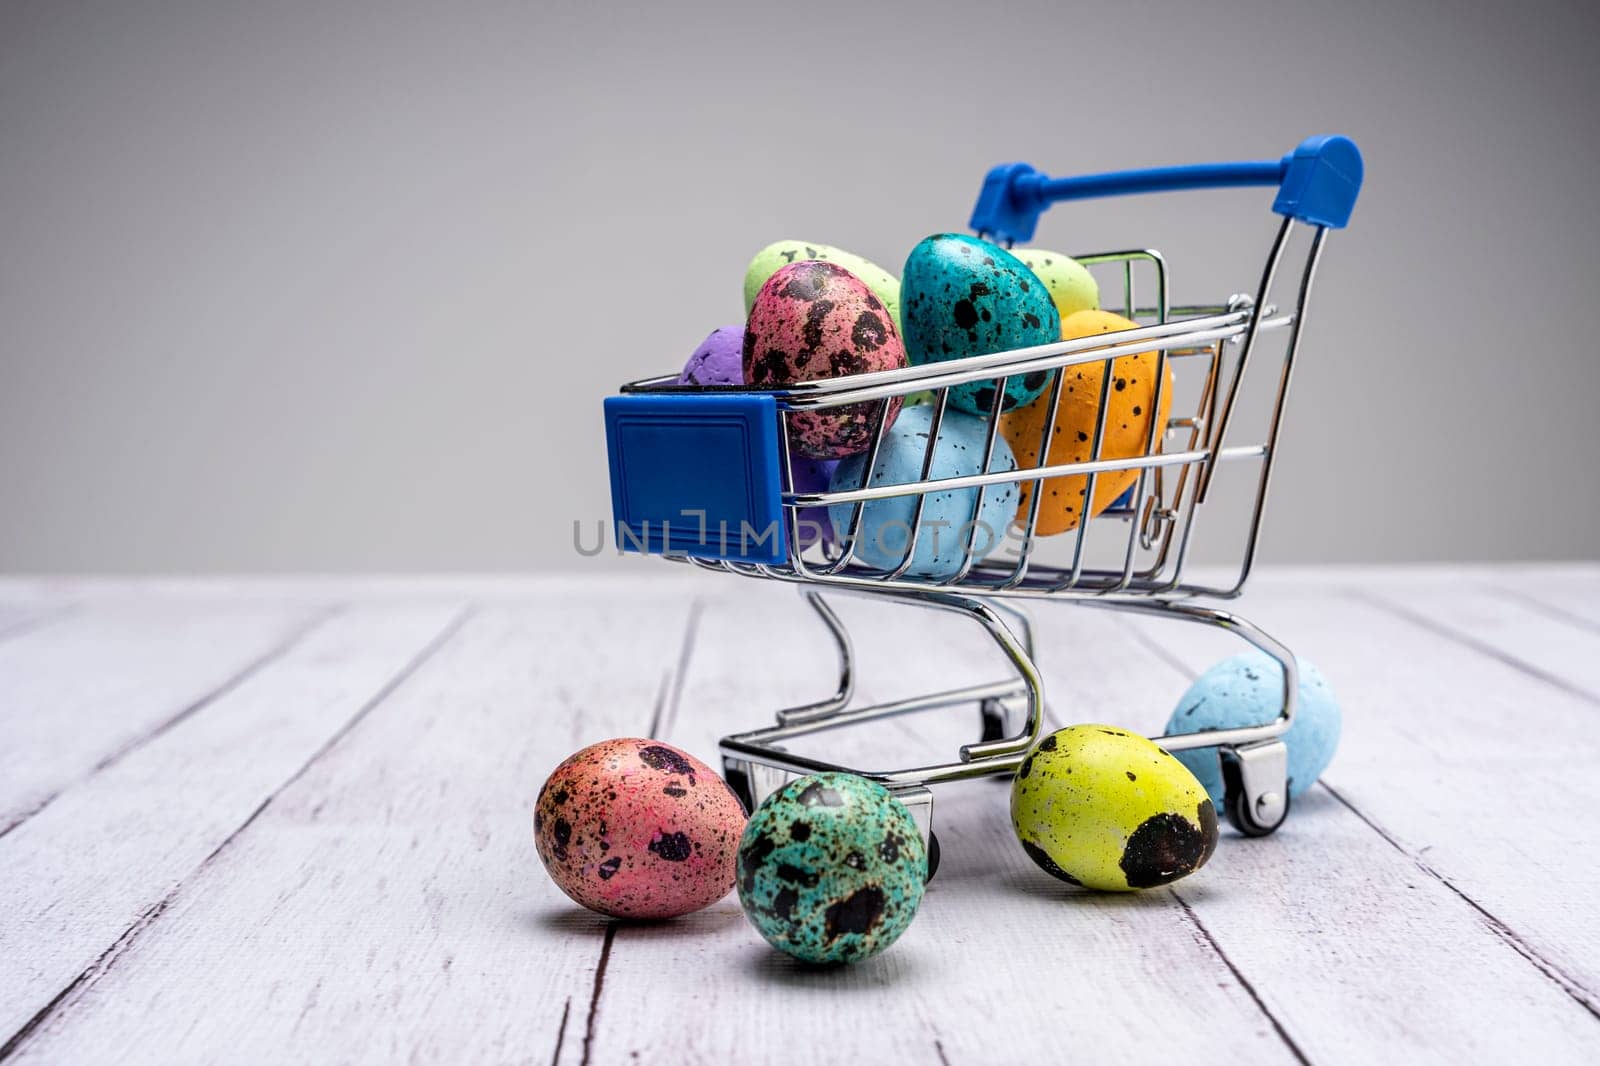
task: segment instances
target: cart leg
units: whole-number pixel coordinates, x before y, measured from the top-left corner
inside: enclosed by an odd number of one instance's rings
[[[1020,732],[1026,720],[1027,698],[1020,694],[985,698],[980,702],[981,740],[985,742],[997,741]],[[1035,657],[1034,631],[1031,615],[1018,604],[995,600],[991,604],[1002,610],[1014,620],[1013,632],[1026,655],[1032,661]]]
[[[1290,807],[1287,783],[1287,749],[1280,738],[1292,722],[1298,700],[1298,669],[1294,655],[1288,648],[1245,619],[1226,611],[1192,604],[1160,600],[1138,601],[1090,600],[1087,605],[1158,617],[1174,618],[1218,627],[1233,633],[1276,660],[1283,672],[1284,688],[1281,711],[1275,720],[1255,726],[1155,737],[1155,743],[1170,751],[1215,747],[1220,761],[1225,790],[1223,814],[1245,836],[1265,836],[1276,830],[1286,818]]]
[[[751,812],[795,776],[823,772],[854,773],[885,785],[911,808],[929,851],[930,871],[937,867],[939,846],[932,828],[932,793],[927,786],[938,782],[1012,774],[1037,739],[1042,723],[1044,702],[1043,681],[1031,657],[1032,633],[1026,614],[972,597],[940,592],[904,597],[918,604],[962,614],[982,626],[1010,662],[1018,675],[1010,680],[871,706],[848,708],[836,706],[840,699],[781,713],[779,725],[722,738],[721,747],[725,779]],[[863,722],[976,701],[1003,727],[998,734],[961,746],[958,761],[893,771],[866,770],[788,751],[784,742],[799,736],[846,728]],[[837,618],[815,595],[807,597],[835,635],[842,654],[841,699],[849,699],[849,640]],[[1008,625],[1002,611],[1018,619],[1017,633]]]
[[[854,693],[854,649],[848,630],[819,592],[802,588],[802,596],[826,626],[835,643],[839,666],[839,679],[836,693],[827,699],[778,711],[776,717],[778,722],[784,725],[822,720],[836,714],[847,706]]]

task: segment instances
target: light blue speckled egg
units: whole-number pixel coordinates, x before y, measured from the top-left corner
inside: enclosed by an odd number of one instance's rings
[[[1277,662],[1263,652],[1251,650],[1216,663],[1186,691],[1166,724],[1166,733],[1179,734],[1260,724],[1274,720],[1281,708],[1284,672]],[[1333,693],[1318,669],[1310,662],[1297,658],[1299,673],[1299,700],[1294,720],[1283,738],[1288,750],[1289,791],[1292,798],[1304,794],[1328,766],[1335,754],[1341,730],[1342,715]],[[1193,772],[1220,809],[1223,801],[1223,780],[1214,747],[1172,753]]]
[[[957,234],[942,234],[926,238],[913,249],[906,262],[901,283],[902,334],[907,357],[916,366],[1061,341],[1060,315],[1044,283],[1021,261],[1002,248],[976,238]],[[987,417],[992,409],[997,381],[980,381],[951,388],[950,403],[961,410]],[[1009,377],[1000,410],[1008,411],[1035,400],[1050,382],[1049,371]]]
[[[884,951],[907,929],[921,901],[927,874],[926,848],[910,812],[881,785],[851,774],[827,773],[795,779],[766,799],[750,818],[739,846],[737,892],[747,917],[769,943],[792,956],[813,963],[858,962]]]
[[[1000,546],[1016,508],[1018,485],[1009,483],[984,487],[979,509],[979,487],[929,493],[919,522],[920,530],[909,574],[938,578],[956,573],[962,564],[969,532],[974,531],[973,554],[980,559]],[[915,494],[869,501],[864,506],[856,560],[874,568],[889,570],[900,566],[910,539],[915,510]],[[872,486],[913,483],[920,480],[935,406],[906,406],[883,440],[870,482]],[[945,410],[929,478],[938,479],[979,474],[989,429],[988,421],[954,410]],[[832,478],[831,491],[844,491],[861,488],[866,457],[865,453],[842,460]],[[997,434],[988,469],[992,472],[1016,470],[1016,462],[1003,436]],[[855,505],[835,504],[828,508],[835,531],[841,540],[848,535]]]

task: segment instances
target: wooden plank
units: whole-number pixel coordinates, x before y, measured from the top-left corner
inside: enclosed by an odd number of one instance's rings
[[[687,605],[680,597],[613,601],[554,596],[536,608],[484,607],[435,654],[168,897],[158,918],[121,943],[18,1049],[18,1061],[90,1061],[115,1048],[128,1061],[546,1061],[563,1041],[580,1040],[607,926],[585,912],[575,912],[541,870],[531,839],[530,809],[540,782],[561,758],[589,741],[643,730],[677,653]]]
[[[0,643],[19,638],[43,626],[65,619],[72,611],[72,605],[47,605],[13,602],[0,602]]]
[[[1600,1051],[1600,1027],[1566,992],[1527,963],[1474,909],[1327,794],[1308,798],[1292,823],[1273,839],[1249,842],[1229,832],[1210,868],[1171,891],[1119,898],[1074,893],[1037,872],[1012,840],[1001,785],[976,783],[942,791],[935,810],[946,862],[912,928],[891,952],[859,968],[817,974],[766,949],[729,899],[680,923],[618,931],[610,958],[591,1060],[709,1062],[771,1055],[776,1044],[830,1060],[990,1062],[999,1046],[1015,1061],[1091,1047],[1130,1061],[1170,1060],[1177,1051],[1199,1061],[1458,1061],[1512,1059],[1536,1047],[1553,1061],[1591,1061]],[[811,698],[827,687],[827,646],[820,636],[798,655],[789,643],[807,622],[801,609],[758,606],[754,596],[709,604],[691,663],[674,740],[710,756],[717,734],[755,724],[775,706]],[[1045,604],[1039,611],[1043,660],[1056,711],[1067,720],[1102,720],[1156,730],[1187,680],[1108,615]],[[983,638],[964,632],[962,644],[925,640],[927,612],[891,607],[857,628],[866,688],[903,695],[910,675],[928,686],[976,678]],[[964,711],[952,718],[899,719],[901,753],[972,728]],[[842,744],[869,763],[897,738]],[[898,637],[897,678],[870,677]],[[807,681],[795,658],[815,663]],[[715,1024],[684,1024],[686,1018],[716,1018]]]
[[[1600,891],[1573,854],[1574,841],[1588,836],[1582,821],[1600,800],[1600,746],[1593,731],[1596,709],[1590,700],[1538,679],[1375,603],[1365,592],[1273,591],[1250,596],[1240,609],[1322,668],[1339,697],[1347,719],[1340,751],[1325,780],[1342,800],[1412,862],[1427,879],[1460,896],[1507,945],[1590,1015],[1591,1027],[1600,1004]],[[1234,650],[1193,626],[1140,624],[1141,632],[1191,672]],[[1432,606],[1419,590],[1410,607],[1434,618],[1448,611],[1448,599]]]
[[[622,928],[612,949],[590,1061],[781,1061],[787,1053],[815,1061],[1053,1061],[1066,1049],[1114,1051],[1119,1061],[1156,1061],[1182,1046],[1243,1062],[1293,1062],[1295,1055],[1188,914],[1165,896],[1121,897],[1072,893],[1033,866],[1010,834],[1004,785],[986,780],[943,790],[934,809],[945,860],[911,929],[888,953],[852,969],[809,971],[767,947],[743,919],[735,897],[671,925]],[[827,638],[790,591],[737,588],[710,602],[700,627],[672,740],[713,759],[718,735],[758,724],[778,707],[824,695],[832,666]],[[864,700],[1001,677],[1000,658],[977,628],[940,612],[840,600],[857,636]],[[977,737],[976,710],[962,708],[880,724],[857,738],[838,733],[804,750],[852,756],[866,764],[952,755],[956,744]]]
[[[1418,594],[1403,595],[1376,588],[1361,595],[1416,624],[1489,657],[1494,658],[1540,682],[1562,688],[1600,706],[1600,623],[1590,625],[1579,614],[1550,607],[1538,600],[1490,585],[1454,583]]]
[[[1488,579],[1504,598],[1520,602],[1553,618],[1593,632],[1600,632],[1600,573],[1577,570],[1554,573],[1543,572],[1520,575],[1491,574]]]
[[[0,645],[0,836],[9,831],[70,785],[122,756],[154,734],[200,708],[282,654],[323,615],[320,609],[267,605],[197,609],[180,604],[126,604],[80,610],[55,625],[43,626]]]
[[[161,905],[170,892],[255,815],[265,801],[424,656],[460,610],[431,606],[423,609],[358,609],[331,619],[274,663],[114,765],[72,789],[0,841],[0,1021],[0,1046],[22,1031],[107,950]]]

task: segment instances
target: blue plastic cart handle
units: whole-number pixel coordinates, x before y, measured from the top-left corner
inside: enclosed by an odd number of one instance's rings
[[[971,229],[991,239],[1016,242],[1032,240],[1040,213],[1051,204],[1062,201],[1154,192],[1230,187],[1275,186],[1279,190],[1272,209],[1277,213],[1313,225],[1342,229],[1348,222],[1363,180],[1363,159],[1354,142],[1343,136],[1331,135],[1309,138],[1281,159],[1188,165],[1053,179],[1025,163],[1002,164],[988,171],[970,221]]]

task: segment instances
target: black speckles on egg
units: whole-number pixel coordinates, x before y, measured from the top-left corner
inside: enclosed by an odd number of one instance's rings
[[[1041,848],[1029,841],[1020,841],[1026,854],[1045,872],[1058,879],[1073,885],[1081,886],[1081,882],[1062,868]]]
[[[778,863],[775,874],[779,880],[804,887],[815,887],[819,880],[819,875],[812,871],[787,863]]]
[[[876,886],[868,886],[857,890],[845,898],[827,907],[825,913],[825,928],[827,939],[832,941],[846,934],[864,935],[869,933],[882,917],[885,906],[885,896],[883,890]]]
[[[739,854],[739,864],[742,888],[748,892],[753,890],[755,876],[767,859],[778,846],[767,832],[751,834],[747,831],[742,843]]]
[[[1004,249],[963,235],[937,235],[920,242],[908,258],[902,280],[902,324],[908,358],[914,364],[977,356],[1060,340],[1058,313],[1046,290],[1028,268]],[[992,381],[953,386],[948,401],[956,409],[979,415],[989,414],[998,383]],[[1001,410],[1009,410],[1033,401],[1049,379],[1047,375],[1018,375],[1007,382]]]
[[[791,782],[772,795],[753,815],[741,848],[740,900],[749,919],[771,944],[799,958],[817,963],[859,961],[884,949],[907,927],[921,898],[927,862],[915,824],[907,810],[878,785],[845,774],[826,774]]]
[[[1179,879],[1199,868],[1215,848],[1216,834],[1214,813],[1209,841],[1202,827],[1177,813],[1163,813],[1151,817],[1139,825],[1126,844],[1120,865],[1130,887],[1145,888],[1166,884]]]
[[[758,385],[784,385],[897,368],[907,365],[903,345],[890,315],[865,282],[835,264],[818,261],[800,261],[780,268],[763,283],[749,311],[743,357],[746,382]],[[794,412],[786,419],[791,448],[804,458],[829,460],[857,453],[869,447],[881,407],[874,401],[826,409]],[[890,404],[889,419],[896,418],[902,401],[896,397]]]
[[[648,845],[648,850],[654,853],[664,860],[671,862],[681,862],[688,858],[692,852],[691,843],[687,835],[681,832],[660,833]]]
[[[671,748],[657,745],[639,749],[639,759],[651,768],[682,775],[689,775],[693,773],[693,768],[687,760]]]
[[[724,895],[733,886],[737,841],[744,822],[743,808],[725,787],[697,787],[696,782],[717,776],[696,759],[657,741],[623,737],[590,746],[562,763],[542,788],[535,809],[535,837],[541,861],[558,885],[575,901],[607,915],[631,918],[667,918],[703,907]]]
[[[821,806],[826,807],[842,807],[845,801],[841,793],[835,789],[829,787],[819,778],[806,785],[798,794],[797,801],[804,806],[811,807]]]

